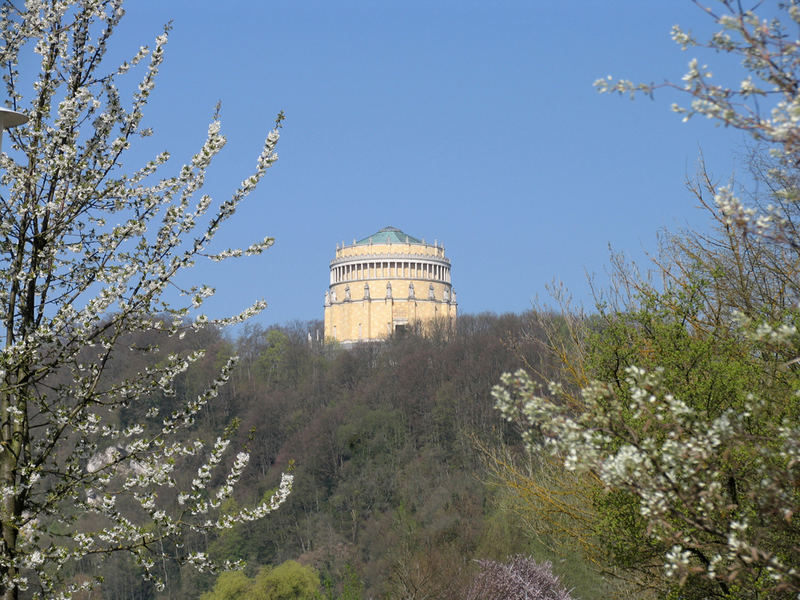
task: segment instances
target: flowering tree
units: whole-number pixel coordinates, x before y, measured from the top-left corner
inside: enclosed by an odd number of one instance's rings
[[[466,600],[573,600],[571,595],[552,572],[552,565],[547,562],[537,564],[532,558],[520,555],[511,558],[505,563],[487,560],[479,561],[481,569],[467,593]]]
[[[800,450],[798,354],[800,243],[797,208],[800,156],[800,2],[753,3],[753,11],[738,1],[722,0],[708,5],[696,2],[719,26],[706,42],[675,26],[672,37],[681,47],[739,59],[746,76],[734,86],[716,82],[709,67],[692,58],[682,82],[647,85],[604,78],[595,84],[603,92],[651,94],[664,87],[689,96],[689,104],[672,106],[686,121],[697,114],[746,132],[757,140],[759,193],[749,206],[733,186],[718,187],[704,171],[692,189],[714,217],[715,233],[672,236],[655,265],[665,284],[657,288],[628,270],[619,269],[622,302],[605,306],[584,330],[564,381],[540,387],[525,371],[506,376],[494,392],[499,410],[522,426],[530,448],[549,448],[567,469],[591,473],[605,493],[594,497],[600,515],[594,533],[608,544],[616,566],[646,570],[683,598],[796,598],[800,590],[800,528],[796,516],[800,510]]]
[[[29,123],[6,133],[12,138],[0,160],[0,315],[4,336],[0,359],[0,597],[11,599],[27,588],[34,597],[66,597],[96,581],[63,581],[80,558],[122,551],[132,553],[148,578],[160,583],[156,564],[167,540],[177,545],[178,559],[203,569],[212,568],[204,553],[179,549],[186,532],[226,529],[241,521],[259,519],[277,507],[289,492],[292,477],[285,475],[278,490],[257,506],[232,513],[218,513],[249,460],[246,453],[237,454],[220,486],[210,490],[215,469],[221,468],[229,441],[222,436],[209,446],[188,431],[199,410],[215,397],[235,364],[231,359],[203,393],[166,415],[152,408],[145,423],[121,424],[118,410],[154,394],[174,395],[173,379],[201,357],[203,352],[158,357],[156,347],[136,348],[126,342],[133,333],[151,331],[174,337],[207,324],[221,326],[242,321],[264,308],[260,302],[231,318],[212,320],[193,314],[214,291],[205,285],[176,290],[176,277],[199,259],[219,260],[260,253],[272,244],[270,237],[247,248],[211,254],[207,248],[223,222],[230,218],[275,160],[281,115],[268,135],[253,172],[226,201],[216,204],[200,192],[208,166],[225,143],[216,114],[203,145],[175,174],[158,179],[170,156],[163,152],[135,170],[122,171],[123,158],[135,139],[152,134],[143,124],[143,111],[153,90],[167,39],[168,30],[113,69],[103,61],[111,37],[124,14],[122,0],[29,0],[22,6],[5,1],[0,9],[0,62],[9,108],[24,112]],[[109,365],[133,352],[152,356],[148,366],[119,381],[104,375]],[[130,98],[121,93],[120,79],[140,74]],[[175,467],[193,464],[197,472],[182,486]],[[19,64],[36,64],[21,56],[32,52],[41,67],[35,72],[20,72]],[[169,285],[171,297],[184,299],[175,305],[164,297]]]

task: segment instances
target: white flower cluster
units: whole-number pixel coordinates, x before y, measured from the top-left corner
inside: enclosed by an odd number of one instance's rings
[[[800,19],[800,2],[748,3],[723,1],[696,2],[715,23],[714,31],[704,39],[675,25],[671,38],[683,50],[698,52],[681,80],[652,85],[607,77],[594,83],[599,92],[651,96],[660,88],[669,88],[686,98],[672,107],[686,121],[697,115],[748,134],[759,144],[754,166],[764,171],[758,174],[757,201],[748,206],[732,188],[703,184],[714,200],[710,207],[722,233],[743,247],[730,248],[730,255],[710,249],[705,256],[740,261],[741,276],[757,295],[779,294],[781,310],[763,314],[750,289],[733,292],[747,297],[726,307],[725,293],[708,286],[714,308],[740,325],[730,336],[749,345],[753,362],[769,356],[786,356],[759,375],[762,381],[745,398],[726,398],[716,411],[696,402],[689,407],[658,380],[658,373],[627,372],[627,379],[616,387],[594,382],[583,391],[581,410],[570,410],[560,394],[532,390],[523,373],[503,378],[505,388],[494,392],[503,415],[521,423],[526,441],[550,447],[569,468],[590,470],[607,486],[624,489],[636,498],[650,535],[671,550],[665,553],[665,572],[676,580],[702,571],[722,589],[744,573],[757,579],[767,573],[781,593],[800,595],[800,574],[790,562],[797,563],[798,453],[797,399],[800,389],[772,394],[772,381],[795,382],[798,361],[797,308],[782,308],[797,302],[798,215],[800,148],[800,46],[796,29]],[[724,84],[701,59],[732,62],[717,72],[735,77]],[[734,310],[736,306],[747,306],[748,316]],[[693,248],[680,247],[691,260]],[[746,472],[744,485],[737,475]],[[760,163],[762,145],[766,150]]]
[[[800,508],[793,486],[800,469],[800,426],[787,424],[755,438],[751,427],[755,415],[771,412],[770,404],[751,397],[748,409],[727,410],[710,419],[664,390],[661,372],[632,367],[626,370],[626,394],[623,400],[612,387],[597,381],[582,390],[583,408],[578,412],[568,403],[557,385],[548,386],[552,394],[543,390],[523,371],[505,375],[492,392],[498,410],[509,421],[518,423],[532,452],[538,446],[549,450],[567,469],[592,472],[606,488],[626,490],[638,499],[640,513],[647,523],[650,537],[665,543],[677,541],[664,556],[665,574],[678,580],[697,567],[693,560],[700,547],[715,559],[705,566],[708,578],[725,580],[743,564],[764,566],[783,585],[797,585],[799,575],[760,543],[761,533],[748,529],[747,522],[731,509],[732,502],[745,502],[735,494],[728,465],[729,452],[748,456],[750,470],[763,473],[758,494],[748,500],[765,514],[782,511],[790,519]],[[691,523],[688,535],[682,524]],[[720,530],[719,522],[728,526]]]
[[[208,252],[216,234],[275,162],[282,114],[267,135],[253,171],[227,199],[218,202],[202,192],[207,170],[225,144],[218,113],[211,119],[203,145],[184,165],[170,166],[170,153],[162,152],[130,172],[128,151],[139,139],[153,134],[143,117],[163,63],[169,28],[114,69],[106,66],[108,43],[124,15],[123,0],[29,0],[0,7],[1,64],[9,108],[25,112],[29,122],[6,134],[11,139],[0,159],[0,179],[4,210],[0,225],[0,320],[4,325],[4,345],[0,350],[0,447],[3,536],[13,547],[0,543],[0,591],[30,588],[34,598],[64,598],[92,588],[97,581],[63,581],[86,556],[128,551],[159,587],[155,558],[160,542],[223,524],[217,512],[246,468],[247,455],[239,454],[219,490],[208,489],[229,443],[221,438],[204,458],[206,445],[189,431],[200,410],[216,397],[237,361],[230,359],[206,390],[159,417],[158,399],[176,394],[174,380],[204,355],[200,351],[152,359],[157,347],[139,348],[130,342],[139,334],[157,332],[178,336],[199,328],[240,323],[266,307],[262,300],[226,319],[189,318],[215,290],[205,285],[178,287],[178,303],[171,292],[197,260],[257,255],[273,244],[270,237],[218,255]],[[262,517],[284,500],[291,483],[290,476],[270,501],[225,517],[224,525]],[[109,366],[140,354],[146,367],[120,381],[110,382]],[[121,427],[118,411],[133,404],[148,406],[145,421]],[[187,464],[198,468],[197,477],[182,490],[178,473]],[[108,526],[92,531],[78,516],[89,513]],[[181,558],[208,569],[213,565],[200,553]],[[77,531],[70,540],[52,536],[55,531]],[[167,501],[176,495],[184,504]]]

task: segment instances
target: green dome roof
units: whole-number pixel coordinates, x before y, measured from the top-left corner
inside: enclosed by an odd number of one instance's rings
[[[356,245],[383,244],[399,244],[403,243],[420,244],[424,243],[420,239],[410,236],[397,228],[389,226],[384,228],[373,234],[356,242]]]

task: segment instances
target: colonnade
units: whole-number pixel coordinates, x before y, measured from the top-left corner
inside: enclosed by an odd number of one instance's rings
[[[352,281],[375,279],[397,278],[410,279],[423,279],[451,283],[449,265],[436,262],[415,260],[411,261],[402,261],[387,260],[383,261],[367,261],[342,264],[331,268],[331,284]]]

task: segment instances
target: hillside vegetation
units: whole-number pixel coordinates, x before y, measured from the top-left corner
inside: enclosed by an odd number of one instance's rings
[[[526,365],[544,373],[553,371],[542,345],[543,334],[532,315],[483,315],[461,317],[454,331],[441,330],[422,335],[412,333],[378,344],[367,344],[349,350],[308,340],[320,326],[318,322],[266,329],[251,327],[232,340],[210,329],[181,340],[160,339],[161,353],[189,351],[196,347],[209,348],[205,357],[180,378],[174,397],[153,396],[148,403],[132,406],[121,416],[124,421],[145,420],[150,404],[160,405],[163,413],[198,391],[230,354],[238,354],[241,360],[230,381],[197,420],[196,427],[209,437],[234,429],[233,444],[250,450],[252,459],[230,508],[262,498],[274,489],[283,470],[292,468],[296,481],[288,501],[268,519],[241,525],[219,536],[188,541],[176,553],[207,544],[214,560],[247,560],[247,571],[218,578],[165,563],[167,590],[158,596],[129,563],[116,557],[104,565],[103,598],[213,598],[248,597],[248,586],[268,568],[284,565],[282,572],[317,576],[319,594],[328,598],[462,598],[479,567],[477,559],[503,560],[520,552],[553,562],[568,586],[586,590],[581,598],[602,597],[602,577],[589,574],[581,557],[555,555],[542,540],[529,536],[523,522],[508,507],[508,494],[488,467],[500,454],[525,462],[518,433],[500,418],[489,392],[502,373]],[[139,366],[120,360],[115,376]],[[154,342],[143,337],[138,344]]]

